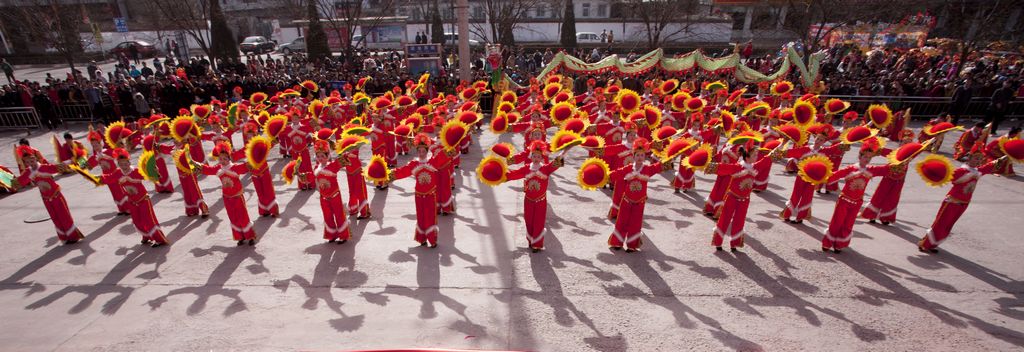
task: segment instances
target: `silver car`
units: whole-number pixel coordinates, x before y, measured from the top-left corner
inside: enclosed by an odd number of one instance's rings
[[[278,50],[284,54],[289,54],[293,52],[306,52],[306,45],[304,37],[299,37],[288,43],[280,45]]]

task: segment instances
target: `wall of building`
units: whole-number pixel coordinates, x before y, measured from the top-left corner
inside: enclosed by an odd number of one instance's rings
[[[732,32],[732,22],[717,21],[713,22],[698,22],[687,25],[681,24],[670,24],[661,32],[666,34],[679,32],[666,39],[667,42],[680,43],[729,43]],[[599,34],[604,30],[612,32],[616,42],[636,42],[647,43],[645,24],[636,22],[587,21],[575,23],[577,32],[591,32]],[[560,36],[560,30],[561,22],[529,22],[518,25],[514,30],[515,39],[517,43],[558,43]],[[472,35],[468,38],[484,42],[493,42],[489,23],[470,23],[470,30]],[[426,23],[409,23],[407,27],[407,41],[414,42],[417,32],[428,32]],[[450,27],[446,24],[444,32],[451,32]]]

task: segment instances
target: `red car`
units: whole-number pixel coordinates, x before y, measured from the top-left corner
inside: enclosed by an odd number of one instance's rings
[[[128,41],[122,42],[110,50],[110,54],[115,57],[123,53],[127,58],[132,58],[131,46],[135,46],[141,58],[145,58],[154,57],[160,55],[160,52],[153,43],[137,40],[133,41]]]

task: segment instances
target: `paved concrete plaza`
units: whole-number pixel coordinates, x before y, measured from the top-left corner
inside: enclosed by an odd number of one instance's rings
[[[478,182],[474,169],[482,152],[499,138],[485,131],[457,171],[457,214],[440,218],[440,248],[420,248],[411,240],[415,223],[411,180],[398,181],[386,193],[370,188],[373,219],[353,222],[353,240],[343,245],[325,244],[322,238],[323,220],[316,194],[276,181],[281,218],[256,218],[252,185],[245,190],[259,238],[258,245],[237,247],[231,238],[217,180],[206,176],[199,181],[213,215],[207,219],[185,217],[180,193],[153,196],[158,217],[173,243],[160,248],[143,247],[128,217],[117,217],[109,192],[73,175],[59,178],[71,211],[87,239],[75,245],[58,245],[51,222],[25,223],[47,215],[35,189],[0,197],[0,318],[0,351],[38,351],[331,350],[424,347],[558,351],[750,350],[963,351],[1016,350],[1024,346],[1024,241],[1024,184],[1022,178],[984,177],[979,184],[973,202],[938,255],[920,254],[914,245],[929,226],[948,188],[927,188],[914,171],[908,176],[895,226],[857,223],[852,248],[838,255],[820,252],[820,239],[838,196],[816,195],[812,221],[793,226],[777,217],[790,193],[794,179],[773,166],[770,190],[750,198],[747,246],[741,253],[717,252],[710,246],[712,222],[699,211],[713,178],[699,174],[697,193],[673,194],[670,171],[652,178],[642,253],[610,252],[605,244],[612,225],[605,217],[611,192],[582,190],[575,184],[576,168],[585,156],[579,149],[554,176],[549,195],[547,251],[532,254],[525,247],[521,181],[492,188]],[[14,167],[11,147],[22,134],[0,134],[0,163]],[[30,140],[48,156],[53,154],[46,135],[35,133]],[[275,150],[271,162],[277,175],[283,165]],[[952,134],[942,148],[947,152],[958,134]],[[501,140],[520,142],[520,137],[502,136]],[[84,139],[84,127],[72,131]]]

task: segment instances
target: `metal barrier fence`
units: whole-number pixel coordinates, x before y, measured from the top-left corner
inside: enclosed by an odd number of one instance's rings
[[[0,130],[21,129],[36,129],[41,127],[41,121],[35,109],[31,107],[27,108],[20,107],[18,108],[0,108]]]
[[[92,110],[88,104],[62,104],[56,106],[56,113],[59,120],[64,124],[82,122],[88,123],[94,121]]]

